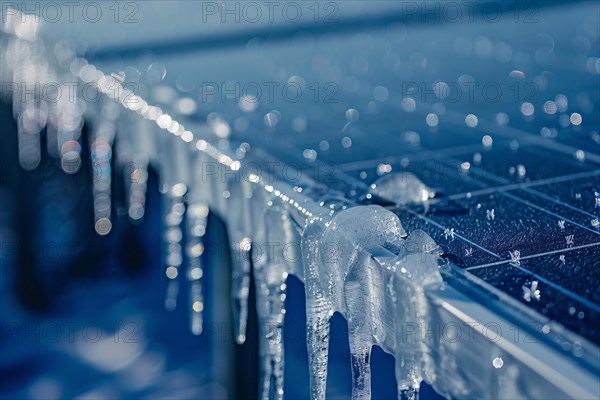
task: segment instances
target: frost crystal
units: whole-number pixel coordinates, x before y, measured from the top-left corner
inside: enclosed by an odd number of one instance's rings
[[[574,234],[570,234],[572,235],[565,236],[566,244],[569,248],[570,247],[574,245]]]
[[[516,265],[519,266],[520,264],[520,259],[521,255],[519,250],[515,250],[511,252],[509,252],[509,254],[511,258],[511,263]]]
[[[445,239],[451,238],[449,239],[454,240],[454,236],[455,232],[454,233],[454,228],[448,228],[444,229],[444,235]]]
[[[523,295],[523,299],[528,302],[529,302],[533,299],[539,301],[541,296],[540,290],[538,288],[538,281],[532,281],[530,288],[524,285],[523,287],[522,285]]]

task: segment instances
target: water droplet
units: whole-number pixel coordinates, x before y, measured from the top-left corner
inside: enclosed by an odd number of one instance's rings
[[[345,118],[350,122],[355,122],[359,120],[359,112],[355,109],[351,108],[345,111]]]
[[[159,63],[153,63],[147,68],[145,76],[150,83],[155,84],[160,83],[166,76],[166,67]]]
[[[503,367],[504,363],[502,358],[501,357],[497,357],[493,359],[492,363],[494,367],[494,368],[498,369]]]
[[[489,135],[484,135],[482,139],[482,143],[486,148],[490,148],[492,146],[493,142],[493,140],[491,136]]]
[[[528,102],[523,102],[520,108],[522,115],[528,117],[533,115],[534,113],[534,107],[532,103]]]
[[[280,120],[281,116],[281,114],[276,110],[275,110],[268,112],[264,117],[264,122],[267,127],[273,127],[277,125]]]
[[[572,113],[570,116],[570,123],[575,126],[577,126],[581,125],[582,121],[582,117],[581,114],[577,113]]]
[[[426,122],[428,126],[432,127],[436,127],[438,126],[439,120],[437,115],[433,113],[429,113],[426,117]]]
[[[565,95],[561,94],[560,94],[555,97],[555,101],[557,108],[559,112],[566,112],[568,107],[568,99]]]
[[[553,115],[556,114],[558,108],[555,102],[553,101],[546,101],[543,106],[544,112],[549,115]]]
[[[478,124],[478,119],[476,115],[472,114],[468,114],[465,118],[465,124],[470,127],[473,128],[477,126]]]
[[[401,106],[403,110],[407,112],[411,112],[415,111],[416,107],[416,103],[414,99],[410,97],[403,98]]]
[[[376,86],[373,90],[373,97],[376,101],[380,102],[384,102],[388,99],[389,95],[389,92],[387,88],[383,86]]]
[[[505,126],[509,123],[510,119],[508,115],[506,113],[502,112],[496,114],[496,121],[498,125]]]

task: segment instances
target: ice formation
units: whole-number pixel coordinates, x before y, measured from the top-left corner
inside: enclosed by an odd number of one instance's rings
[[[389,324],[398,321],[420,323],[425,316],[426,303],[422,297],[422,285],[441,285],[441,277],[438,272],[435,254],[437,247],[432,239],[423,231],[415,231],[408,238],[397,216],[381,207],[372,205],[352,207],[341,211],[329,222],[322,224],[317,216],[308,220],[302,239],[307,305],[307,325],[311,395],[311,399],[325,399],[329,335],[329,321],[334,312],[340,312],[348,321],[352,365],[353,385],[352,394],[355,399],[370,398],[370,371],[369,360],[372,345],[379,345],[397,356],[396,373],[400,390],[417,389],[422,377],[420,347],[411,345],[405,347],[403,341],[397,341]],[[385,249],[395,249],[396,254]]]
[[[401,205],[413,203],[423,203],[435,196],[435,191],[427,186],[413,174],[408,172],[399,172],[386,174],[374,182],[370,187],[370,194],[386,201],[391,202],[397,205]]]

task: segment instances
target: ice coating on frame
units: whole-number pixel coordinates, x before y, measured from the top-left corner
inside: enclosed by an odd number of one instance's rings
[[[435,242],[424,232],[418,230],[406,239],[406,233],[396,215],[379,206],[356,206],[339,212],[329,223],[322,225],[315,219],[308,221],[302,240],[307,304],[307,333],[311,399],[324,399],[326,392],[329,334],[329,321],[334,312],[340,312],[348,322],[353,381],[352,394],[353,399],[370,399],[370,348],[376,344],[395,355],[397,360],[396,373],[400,394],[410,390],[416,392],[423,377],[423,357],[425,347],[418,339],[408,344],[403,340],[397,340],[394,329],[389,329],[396,321],[419,323],[428,317],[427,302],[424,297],[424,286],[441,285],[443,281],[438,271]],[[385,248],[395,248],[398,254],[391,253]]]

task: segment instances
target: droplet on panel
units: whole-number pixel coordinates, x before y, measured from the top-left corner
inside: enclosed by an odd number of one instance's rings
[[[392,203],[398,205],[413,203],[422,203],[435,196],[435,191],[429,188],[414,175],[407,172],[400,172],[396,173],[389,173],[384,175],[373,183],[370,187],[369,193],[381,199]]]

